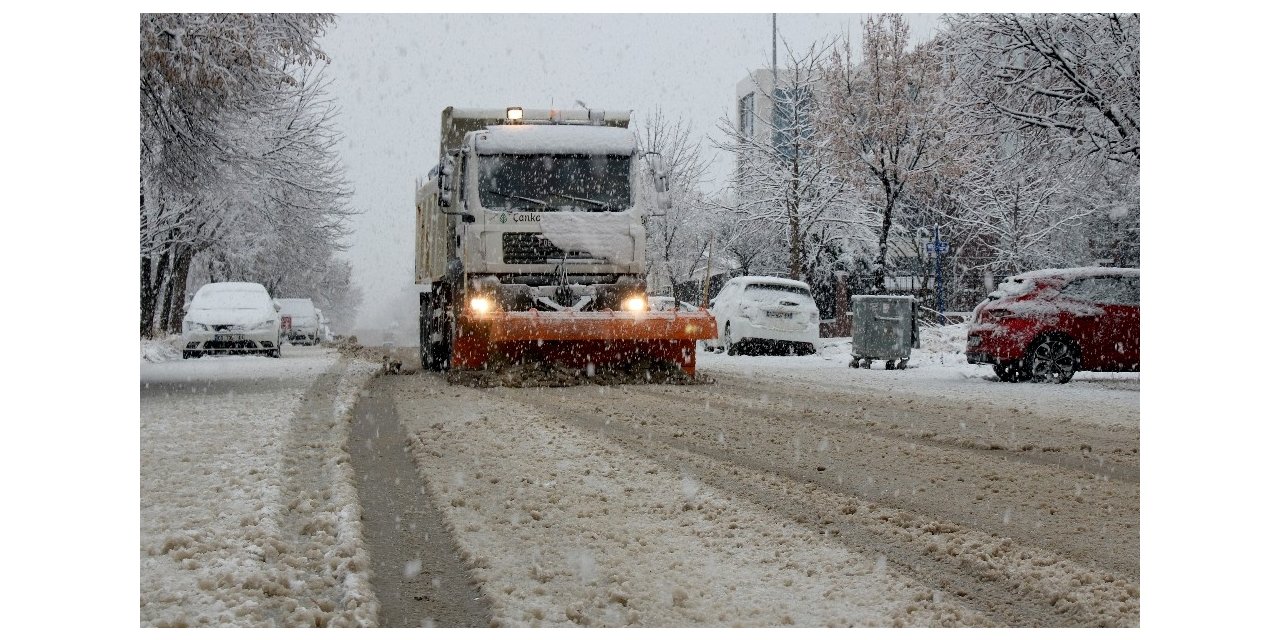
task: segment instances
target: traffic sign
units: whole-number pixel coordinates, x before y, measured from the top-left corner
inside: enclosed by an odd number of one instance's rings
[[[925,244],[927,252],[932,253],[945,253],[949,252],[949,242],[937,242]]]

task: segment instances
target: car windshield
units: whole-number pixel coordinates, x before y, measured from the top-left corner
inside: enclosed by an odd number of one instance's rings
[[[191,304],[194,309],[262,309],[269,306],[265,294],[260,292],[237,290],[221,290],[219,291],[206,291],[198,294]]]
[[[631,206],[631,157],[623,155],[554,155],[499,154],[478,156],[478,182],[481,205],[488,209],[511,211],[623,211]]]
[[[808,290],[799,286],[775,283],[753,283],[746,286],[744,290],[744,297],[749,300],[768,303],[784,300],[793,300],[797,295],[807,299],[811,297]]]

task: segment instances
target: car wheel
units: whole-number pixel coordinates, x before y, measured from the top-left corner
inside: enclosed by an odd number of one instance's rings
[[[891,370],[895,369],[895,363],[896,362],[891,359],[887,360],[886,359],[885,368],[887,370]]]
[[[909,358],[903,358],[897,362],[897,368],[900,370],[906,369]]]
[[[1079,366],[1076,345],[1068,339],[1058,336],[1048,336],[1037,341],[1025,357],[1024,372],[1028,379],[1035,382],[1044,382],[1065,383],[1070,381]]]
[[[281,358],[281,349],[278,347],[268,351],[267,355],[271,358]]]
[[[739,345],[735,344],[733,340],[729,323],[726,323],[723,334],[722,341],[725,347],[725,354],[732,356],[736,356],[740,354],[740,350]]]

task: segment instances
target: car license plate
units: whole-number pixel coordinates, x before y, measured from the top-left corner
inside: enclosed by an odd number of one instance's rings
[[[766,311],[766,317],[771,318],[791,319],[793,315],[791,312],[771,311]]]
[[[244,341],[244,335],[240,334],[219,334],[214,337],[214,342],[227,342]]]

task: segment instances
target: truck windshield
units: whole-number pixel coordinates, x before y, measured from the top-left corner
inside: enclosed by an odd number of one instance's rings
[[[487,209],[514,211],[621,211],[631,207],[631,157],[623,155],[556,155],[499,154],[479,156],[477,176],[481,203]]]

